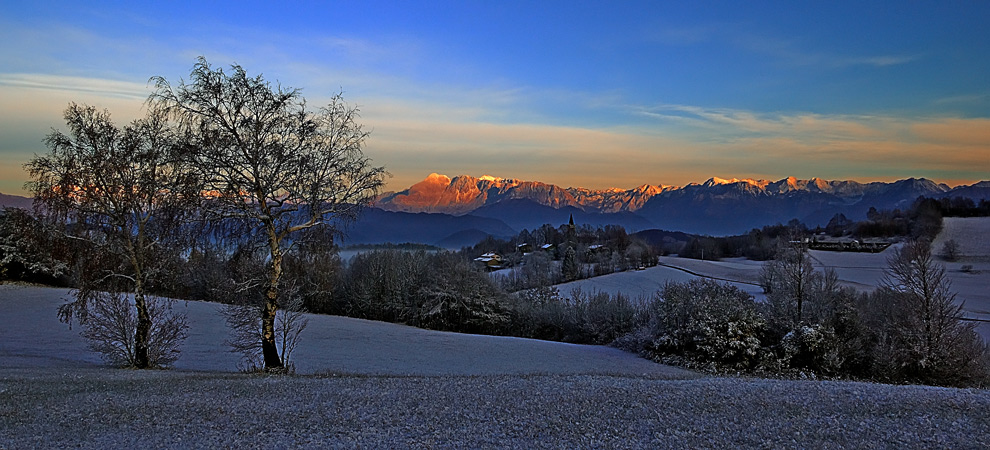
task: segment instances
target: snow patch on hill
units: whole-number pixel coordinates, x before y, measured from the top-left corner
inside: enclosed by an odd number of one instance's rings
[[[309,323],[293,356],[297,374],[330,373],[381,375],[445,375],[612,374],[682,379],[697,377],[692,372],[658,364],[612,347],[569,344],[518,338],[475,335],[432,331],[401,325],[335,316],[307,315]],[[93,367],[102,364],[98,356],[89,350],[76,325],[71,330],[57,320],[56,311],[69,291],[65,289],[2,285],[0,289],[0,329],[3,337],[0,341],[0,360],[5,368],[34,368]],[[173,307],[189,316],[189,336],[179,349],[183,352],[173,368],[186,371],[237,372],[240,356],[229,352],[224,342],[228,337],[228,330],[218,312],[219,304],[193,301],[177,301]]]

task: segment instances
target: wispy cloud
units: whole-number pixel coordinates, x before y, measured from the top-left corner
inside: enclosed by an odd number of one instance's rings
[[[860,55],[839,54],[832,52],[809,49],[797,40],[771,37],[766,35],[750,32],[734,33],[727,37],[730,43],[745,50],[770,56],[784,64],[796,66],[806,66],[833,69],[838,69],[856,66],[885,67],[905,64],[919,60],[921,55],[888,54]]]
[[[681,105],[658,105],[654,107],[633,109],[636,114],[652,119],[656,126],[687,141],[702,143],[708,158],[716,167],[732,165],[747,173],[760,172],[775,166],[777,175],[861,177],[883,174],[951,174],[954,180],[975,180],[985,178],[990,171],[990,119],[976,118],[910,117],[880,115],[830,115],[806,113],[760,113],[751,111]]]
[[[736,24],[711,24],[686,27],[678,26],[665,26],[649,32],[645,38],[649,41],[666,45],[689,46],[714,43],[728,46],[748,52],[769,56],[782,65],[816,67],[827,69],[838,69],[856,66],[885,67],[907,64],[919,60],[923,56],[916,54],[845,54],[819,49],[798,39],[776,37],[761,31],[755,31]]]
[[[89,94],[116,98],[144,100],[151,92],[151,87],[146,83],[137,83],[129,81],[123,81],[94,78],[41,74],[0,73],[0,87],[19,89],[48,90],[72,93]]]

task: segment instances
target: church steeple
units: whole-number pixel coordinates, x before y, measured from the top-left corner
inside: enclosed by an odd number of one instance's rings
[[[567,234],[566,238],[569,245],[573,245],[576,240],[576,229],[573,218],[573,214],[570,214],[569,222],[567,229]]]

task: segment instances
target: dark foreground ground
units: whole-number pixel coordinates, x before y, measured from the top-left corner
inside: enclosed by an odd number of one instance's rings
[[[707,378],[679,380],[600,375],[369,376],[365,375],[292,377],[171,371],[141,371],[79,367],[59,369],[26,367],[0,371],[0,448],[449,448],[852,448],[990,448],[990,391],[854,383]]]

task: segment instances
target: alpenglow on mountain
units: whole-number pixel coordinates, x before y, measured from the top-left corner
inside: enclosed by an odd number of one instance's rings
[[[693,183],[682,187],[646,184],[626,190],[616,188],[600,190],[570,187],[566,188],[540,182],[488,176],[476,177],[462,175],[454,178],[432,172],[427,178],[403,191],[384,194],[375,204],[379,208],[392,211],[442,213],[459,215],[468,213],[484,206],[508,200],[521,199],[556,208],[571,206],[586,212],[609,213],[638,211],[654,198],[665,199],[707,197],[725,199],[753,197],[793,196],[803,194],[820,194],[843,204],[853,204],[871,196],[882,197],[895,192],[899,193],[937,196],[954,190],[948,186],[925,179],[908,179],[891,183],[875,182],[865,184],[852,181],[830,181],[817,178],[802,180],[791,177],[776,181],[744,179],[724,179],[713,177],[701,184]]]
[[[534,230],[545,224],[558,226],[573,218],[576,224],[592,226],[620,225],[630,232],[653,229],[699,234],[726,235],[746,233],[753,229],[797,219],[809,226],[825,225],[838,213],[852,220],[865,220],[869,208],[884,209],[908,208],[919,197],[965,197],[973,200],[990,199],[990,180],[954,188],[925,179],[907,179],[888,183],[786,178],[778,181],[712,178],[701,184],[694,183],[681,187],[648,184],[632,189],[603,189],[563,188],[550,184],[506,178],[459,176],[453,178],[432,173],[424,180],[400,192],[386,193],[354,223],[342,225],[346,244],[418,242],[452,248],[475,244],[486,236],[509,237],[524,229]],[[0,205],[29,208],[31,199],[0,194]]]
[[[703,183],[692,183],[682,187],[645,184],[633,189],[604,189],[564,188],[551,184],[507,178],[462,176],[450,177],[434,173],[405,190],[382,195],[376,203],[377,208],[393,212],[468,215],[500,220],[514,229],[532,229],[544,223],[560,224],[572,214],[576,222],[592,225],[618,224],[630,231],[651,228],[719,235],[747,232],[751,229],[797,219],[811,226],[823,225],[836,214],[843,214],[850,218],[863,218],[870,208],[885,209],[906,208],[919,197],[942,197],[963,196],[977,200],[990,197],[990,183],[984,182],[953,188],[930,180],[913,178],[892,182],[829,181],[818,178],[802,180],[791,177],[777,181],[711,178]]]
[[[587,212],[614,212],[639,210],[651,197],[676,187],[644,185],[628,190],[617,189],[595,190],[580,188],[564,188],[542,182],[484,176],[479,178],[463,175],[452,178],[433,172],[424,180],[403,191],[383,195],[375,205],[379,208],[392,211],[442,213],[459,215],[468,213],[484,206],[507,200],[521,199],[556,208],[572,206]]]

